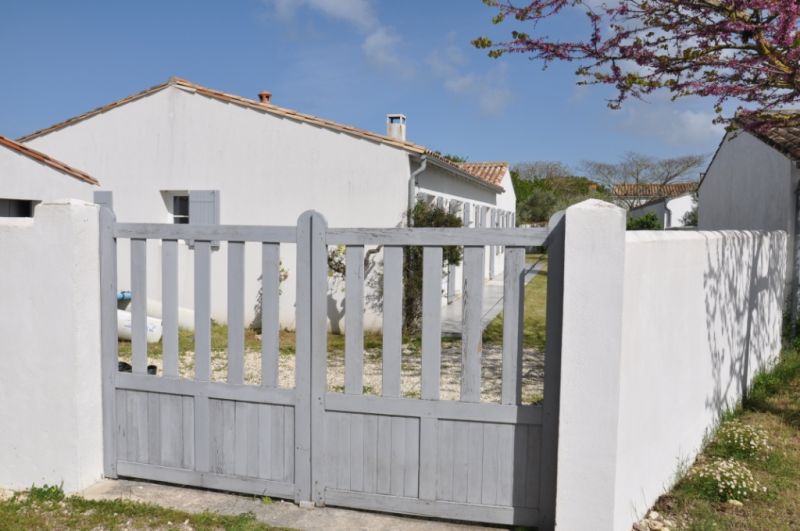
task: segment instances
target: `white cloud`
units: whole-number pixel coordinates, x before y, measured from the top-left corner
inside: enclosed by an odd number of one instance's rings
[[[497,116],[503,114],[512,98],[512,92],[508,85],[507,77],[508,65],[504,62],[482,74],[467,71],[467,60],[461,49],[451,43],[447,47],[433,52],[426,58],[426,62],[435,76],[441,80],[445,89],[453,93],[469,96],[477,99],[480,112],[485,116]],[[454,41],[452,33],[449,40]]]
[[[404,57],[398,52],[402,44],[402,38],[390,28],[382,24],[378,17],[371,0],[262,0],[267,6],[271,6],[278,17],[284,20],[291,20],[295,15],[298,9],[309,9],[320,13],[332,19],[347,23],[364,36],[361,48],[368,62],[378,68],[389,69],[403,77],[410,77],[414,75],[414,66],[412,62]]]
[[[639,135],[655,137],[668,144],[679,147],[692,148],[696,151],[702,151],[711,148],[717,144],[724,134],[724,125],[713,123],[714,113],[709,111],[700,111],[687,108],[679,102],[663,101],[658,103],[627,102],[623,108],[624,119],[621,124],[623,128],[634,132]]]

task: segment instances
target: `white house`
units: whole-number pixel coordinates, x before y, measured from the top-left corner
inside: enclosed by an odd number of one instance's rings
[[[45,154],[0,135],[0,217],[31,217],[36,204],[44,200],[51,200],[63,198],[76,198],[92,201],[93,191],[98,189],[98,181],[84,172],[54,159]]]
[[[113,206],[119,221],[135,222],[293,225],[304,210],[313,209],[323,213],[331,227],[392,227],[403,224],[406,211],[418,197],[426,197],[461,215],[472,226],[513,226],[515,197],[506,166],[486,178],[471,165],[457,166],[424,147],[406,140],[406,116],[396,114],[387,116],[387,135],[378,134],[276,106],[266,91],[253,100],[203,87],[181,79],[172,80],[24,137],[19,141],[86,170],[102,182],[102,190],[113,192]],[[212,257],[212,318],[226,320],[226,259],[224,245]],[[294,325],[294,251],[287,245],[280,258],[290,277],[281,287],[281,322],[285,327]],[[253,318],[260,271],[260,249],[248,244],[245,257],[247,318]],[[181,306],[192,308],[193,282],[189,249],[181,248],[179,298]],[[157,241],[148,246],[148,297],[160,299],[160,254]],[[334,287],[329,303],[329,314],[334,324],[343,318],[341,298]],[[119,288],[125,290],[129,286],[128,253],[120,248]],[[503,261],[500,254],[487,253],[487,276],[501,272]],[[365,327],[379,327],[378,315],[367,315]],[[201,201],[214,204],[210,209],[191,208]],[[460,282],[443,283],[457,290]],[[457,281],[458,271],[450,274]]]
[[[685,220],[685,216],[689,214],[695,206],[696,201],[693,193],[687,193],[676,197],[666,197],[650,201],[636,207],[630,209],[627,214],[629,219],[635,219],[652,213],[659,221],[664,229],[681,228],[686,226]]]
[[[736,130],[727,133],[721,142],[700,183],[698,194],[699,230],[747,229],[752,230],[782,230],[788,232],[789,242],[787,272],[787,281],[793,288],[789,293],[797,292],[798,285],[796,275],[798,268],[795,262],[797,251],[798,199],[800,176],[800,127],[777,127],[766,130],[747,130],[740,121]],[[800,304],[800,297],[794,295],[794,309]]]

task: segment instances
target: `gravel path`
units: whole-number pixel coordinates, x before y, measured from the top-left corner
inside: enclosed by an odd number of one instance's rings
[[[481,397],[483,402],[499,402],[501,391],[502,357],[502,346],[488,345],[483,348]],[[461,354],[461,342],[455,341],[442,346],[441,400],[458,400],[460,392]],[[523,354],[523,380],[522,393],[523,403],[534,403],[541,400],[543,390],[544,354],[533,349],[524,349]],[[420,397],[420,352],[405,348],[402,357],[401,392],[404,397]],[[382,379],[381,349],[372,349],[364,351],[364,364],[363,393],[380,395]],[[342,392],[344,388],[344,356],[340,353],[330,353],[328,359],[328,390],[332,392]],[[279,387],[290,388],[294,387],[295,358],[293,354],[281,354],[279,362]],[[261,352],[249,351],[245,355],[245,383],[259,385]],[[212,380],[225,382],[227,374],[227,357],[225,351],[213,351],[212,356]],[[179,359],[180,376],[190,379],[194,377],[194,352],[184,352]],[[156,365],[158,374],[162,373],[162,359],[150,359],[149,363]],[[130,362],[128,358],[121,356],[119,360]]]

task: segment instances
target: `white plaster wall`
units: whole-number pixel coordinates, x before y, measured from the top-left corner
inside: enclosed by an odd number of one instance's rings
[[[665,204],[662,200],[661,201],[644,206],[637,207],[628,211],[627,214],[628,219],[637,219],[652,213],[658,219],[662,226],[667,227],[667,209]]]
[[[0,219],[0,244],[5,258],[0,261],[0,357],[3,369],[0,373],[0,421],[4,428],[0,433],[0,486],[15,489],[27,488],[34,484],[63,485],[64,491],[73,492],[86,487],[102,476],[102,414],[101,393],[98,226],[98,210],[95,205],[72,200],[38,205],[33,219]]]
[[[567,209],[566,228],[557,516],[560,529],[628,529],[674,483],[677,473],[694,459],[706,434],[714,427],[722,412],[736,405],[757,372],[773,366],[781,349],[782,306],[786,271],[787,236],[785,232],[709,231],[624,231],[624,211],[603,202],[588,201]]]
[[[312,208],[324,214],[330,227],[394,227],[402,223],[407,206],[407,186],[411,169],[408,152],[375,142],[208,98],[174,86],[152,95],[30,141],[30,145],[90,173],[102,182],[102,189],[113,191],[115,212],[120,222],[172,222],[159,190],[220,190],[220,222],[224,224],[294,225],[301,212]],[[226,321],[227,258],[224,246],[212,256],[212,318]],[[281,286],[281,324],[289,328],[294,324],[295,281],[295,246],[283,245],[281,259],[290,276]],[[258,244],[246,244],[245,303],[247,321],[253,318],[262,258]],[[443,175],[424,176],[425,182],[444,192],[483,199],[495,196],[481,187]],[[179,302],[182,307],[193,308],[193,254],[182,244],[179,259]],[[148,244],[148,296],[160,301],[161,293],[159,243]],[[129,254],[124,240],[119,248],[119,289],[129,289]],[[343,319],[342,286],[332,283],[328,317]],[[380,316],[369,310],[365,316],[365,328],[380,327]]]
[[[670,212],[670,222],[668,228],[677,228],[686,226],[683,220],[684,216],[688,214],[695,206],[695,201],[691,193],[668,200],[666,203],[666,207]]]
[[[91,201],[93,192],[97,187],[68,175],[19,153],[4,146],[0,146],[0,198],[43,201],[67,197]]]

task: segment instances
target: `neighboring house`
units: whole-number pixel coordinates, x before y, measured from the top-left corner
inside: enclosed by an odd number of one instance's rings
[[[93,193],[99,183],[94,178],[83,172],[54,159],[41,152],[4,137],[0,135],[0,217],[32,217],[35,205],[41,201],[68,198],[75,198],[92,201]]]
[[[798,183],[800,179],[800,127],[780,127],[765,131],[747,131],[739,120],[738,128],[725,134],[700,183],[699,192],[699,230],[712,230],[742,229],[747,230],[783,230],[789,234],[787,282],[795,288],[787,294],[797,290],[795,258],[797,251],[796,239],[798,220]],[[794,308],[800,301],[800,297],[795,297]]]
[[[665,198],[670,199],[693,193],[697,190],[698,182],[675,182],[666,184],[634,183],[618,184],[612,187],[611,194],[613,202],[618,205],[629,210]]]
[[[514,224],[514,192],[506,172],[495,182],[445,160],[427,148],[406,140],[406,117],[400,114],[388,115],[386,136],[276,106],[266,91],[256,101],[199,86],[185,80],[174,78],[160,85],[21,138],[25,145],[40,149],[88,171],[103,182],[102,190],[113,192],[113,206],[118,220],[128,222],[256,224],[263,225],[293,225],[303,211],[313,209],[322,213],[331,227],[392,227],[404,224],[406,211],[418,197],[426,197],[463,216],[473,226],[510,226]],[[212,318],[226,321],[226,252],[223,245],[212,257]],[[287,245],[280,258],[290,277],[281,286],[281,324],[293,327],[295,290],[293,247]],[[260,271],[260,250],[254,245],[246,246],[246,317],[253,318]],[[178,263],[185,264],[180,273],[179,297],[181,306],[193,307],[193,278],[188,248],[183,244]],[[150,242],[148,252],[148,297],[160,300],[160,254],[158,242]],[[334,326],[343,316],[341,293],[332,293],[328,311]],[[127,250],[120,248],[119,288],[129,287]],[[488,253],[487,277],[502,271],[503,256]],[[371,329],[380,325],[378,315],[368,314],[364,325]],[[457,290],[461,282],[443,283]]]
[[[636,219],[651,213],[657,218],[662,225],[664,229],[679,228],[685,227],[684,218],[695,206],[695,199],[693,193],[686,193],[686,194],[671,198],[664,198],[656,199],[633,208],[628,211],[628,219]]]

